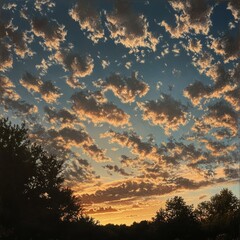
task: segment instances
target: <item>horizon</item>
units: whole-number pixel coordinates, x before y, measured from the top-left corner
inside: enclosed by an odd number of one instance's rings
[[[16,1],[1,1],[0,21],[0,117],[8,117],[11,122],[18,124],[25,122],[29,131],[29,136],[32,141],[41,145],[49,152],[64,160],[64,170],[65,186],[69,187],[80,197],[86,213],[104,225],[109,223],[131,225],[134,221],[150,220],[159,208],[164,206],[166,200],[174,196],[183,196],[187,203],[196,206],[199,202],[207,200],[226,186],[240,199],[239,140],[240,84],[240,7],[237,1],[165,0],[132,0],[99,1],[77,0],[67,2],[63,0],[32,1],[24,0]]]

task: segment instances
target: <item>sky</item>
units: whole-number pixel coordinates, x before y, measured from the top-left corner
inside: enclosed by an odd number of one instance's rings
[[[183,196],[187,203],[196,205],[201,201],[207,200],[226,186],[239,196],[239,123],[240,101],[240,2],[236,0],[101,0],[56,0],[12,0],[6,1],[0,0],[0,117],[7,117],[14,123],[18,124],[24,121],[29,129],[29,136],[31,140],[40,144],[49,152],[64,160],[64,169],[65,185],[72,188],[79,197],[86,213],[103,224],[130,224],[135,221],[150,220],[167,199],[176,195]]]

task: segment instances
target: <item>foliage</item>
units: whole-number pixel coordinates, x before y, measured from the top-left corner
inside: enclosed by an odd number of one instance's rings
[[[26,128],[24,124],[20,126],[11,124],[7,119],[1,119],[0,122],[0,223],[2,230],[0,234],[7,233],[22,235],[26,236],[26,232],[29,234],[37,229],[39,233],[55,231],[59,223],[66,221],[76,221],[79,217],[81,209],[71,190],[63,187],[63,183],[64,179],[61,174],[63,163],[54,156],[49,156],[40,146],[31,143],[28,137]]]
[[[240,219],[240,201],[231,191],[227,189],[223,189],[220,193],[215,195],[211,197],[210,201],[206,201],[199,204],[196,210],[197,215],[199,220],[203,224],[205,231],[213,235],[220,233],[225,234],[223,233],[230,232],[232,237],[236,237],[239,233]]]

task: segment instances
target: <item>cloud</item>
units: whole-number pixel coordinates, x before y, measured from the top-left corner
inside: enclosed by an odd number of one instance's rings
[[[90,183],[95,181],[98,177],[92,167],[87,160],[79,158],[76,157],[75,159],[71,159],[71,161],[66,161],[63,168],[64,168],[64,174],[63,172],[65,179],[65,184],[70,187],[80,183]]]
[[[136,197],[144,197],[155,195],[159,195],[168,193],[174,190],[174,188],[170,186],[162,185],[161,184],[155,185],[152,183],[148,181],[144,181],[136,179],[137,180],[130,180],[124,181],[107,186],[105,189],[101,189],[92,194],[84,194],[80,196],[81,198],[82,203],[99,203],[108,201],[112,201],[129,198]]]
[[[202,46],[201,41],[196,39],[197,38],[190,38],[188,41],[188,45],[184,46],[187,51],[190,51],[194,53],[200,53],[202,50]]]
[[[218,39],[213,39],[211,44],[210,48],[214,50],[216,54],[221,55],[226,63],[230,61],[236,60],[239,58],[240,52],[240,33],[238,32],[239,33],[235,36],[226,35],[222,37],[216,38]]]
[[[177,185],[177,188],[193,189],[197,189],[201,187],[203,187],[209,185],[209,182],[207,181],[203,181],[197,182],[183,177],[173,178],[173,183]]]
[[[78,78],[82,78],[88,76],[89,74],[90,76],[93,71],[94,67],[94,63],[93,59],[89,56],[87,56],[83,57],[78,54],[71,53],[70,51],[66,51],[62,50],[63,51],[58,51],[54,56],[55,61],[63,66],[65,71],[69,71],[71,74],[69,78],[67,79],[67,83],[70,87],[75,88],[83,88],[83,84],[78,82]]]
[[[65,26],[61,25],[55,20],[51,20],[46,17],[42,17],[40,18],[36,18],[32,19],[31,23],[32,31],[37,37],[41,37],[44,41],[44,45],[46,46],[48,50],[57,50],[60,48],[60,44],[65,41],[65,36],[66,38],[67,33],[65,30]]]
[[[106,60],[102,60],[101,64],[103,68],[104,69],[105,69],[110,65],[110,61]]]
[[[105,156],[105,150],[100,149],[94,142],[94,140],[88,135],[84,129],[80,128],[76,129],[69,127],[65,127],[61,129],[57,131],[58,130],[52,129],[48,130],[48,134],[53,138],[57,140],[60,145],[67,149],[71,149],[71,147],[81,147],[85,153],[89,155],[91,157],[96,161],[98,162],[102,162],[109,161],[109,160],[110,159]]]
[[[164,21],[161,22],[161,26],[163,26],[167,32],[169,32],[173,38],[178,38],[182,37],[186,34],[192,33],[191,32],[191,31],[196,33],[197,34],[208,34],[209,31],[212,24],[211,21],[211,15],[213,8],[209,5],[207,0],[170,0],[169,3],[174,10],[178,14],[175,14],[176,23],[176,27],[171,26],[167,23]]]
[[[27,56],[33,56],[34,52],[29,48],[29,44],[32,43],[33,39],[29,34],[28,31],[23,31],[18,28],[18,27],[13,25],[13,21],[5,11],[2,11],[0,14],[1,18],[0,23],[0,46],[1,56],[0,63],[1,61],[3,66],[0,68],[11,68],[13,62],[12,57],[13,52],[15,54],[19,57],[23,59]]]
[[[0,102],[6,111],[7,110],[11,110],[18,117],[26,119],[26,117],[29,119],[33,118],[33,114],[37,113],[39,111],[38,110],[37,106],[28,103],[22,100],[21,99],[20,95],[15,91],[15,86],[9,78],[3,75],[0,75]]]
[[[95,85],[102,88],[104,92],[109,90],[113,91],[114,95],[121,99],[122,103],[131,103],[135,101],[136,97],[137,96],[142,97],[146,95],[149,90],[149,87],[145,82],[138,80],[138,74],[133,72],[131,77],[123,77],[119,74],[112,74],[111,76],[107,77],[105,81],[101,80],[97,82],[95,82]]]
[[[204,85],[201,81],[197,81],[195,82],[184,89],[183,94],[186,98],[190,99],[193,105],[195,106],[200,104],[201,100],[205,97],[209,96],[209,94],[211,91],[211,87]]]
[[[63,132],[67,130],[60,131],[52,129],[46,129],[43,125],[39,124],[35,124],[29,128],[29,135],[30,139],[36,143],[41,144],[42,147],[51,154],[55,155],[59,159],[63,161],[63,174],[65,178],[64,184],[69,187],[73,187],[83,182],[86,184],[95,182],[99,178],[96,174],[89,162],[85,159],[81,158],[79,153],[72,151],[71,146],[78,144],[78,147],[83,148],[85,144],[90,144],[94,141],[87,134],[84,130],[81,134],[81,128],[76,130],[77,134],[75,139],[80,139],[79,135],[82,135],[82,138],[76,143],[71,137],[67,137],[66,141],[63,139],[65,135]],[[93,158],[98,157],[97,154]],[[87,146],[84,150],[87,151]],[[71,129],[69,127],[65,129]],[[73,142],[71,145],[71,140]]]
[[[40,72],[41,77],[42,76],[47,74],[48,68],[53,64],[49,61],[44,59],[42,59],[41,63],[35,66],[37,70],[41,71]]]
[[[235,144],[227,145],[218,141],[205,140],[204,142],[205,142],[206,149],[210,151],[212,156],[225,156],[230,152],[232,152],[236,150],[237,148]]]
[[[197,56],[194,56],[193,59],[193,64],[201,74],[204,73],[205,73],[211,68],[213,60],[214,60],[213,56],[208,52],[201,52],[201,54]]]
[[[16,93],[15,88],[15,86],[9,78],[3,75],[0,75],[0,102],[1,102],[5,99],[9,99],[16,100],[20,99],[20,96]]]
[[[240,4],[238,0],[228,0],[228,4],[227,9],[229,9],[231,11],[234,18],[236,22],[238,22],[240,18]]]
[[[79,23],[81,30],[86,31],[87,35],[87,37],[93,41],[94,43],[98,43],[99,40],[104,38],[104,31],[102,26],[100,13],[98,11],[94,6],[93,2],[90,2],[86,0],[78,0],[76,4],[70,9],[69,14],[72,18],[74,20]]]
[[[45,81],[40,87],[40,92],[42,96],[43,99],[48,103],[56,102],[57,100],[61,95],[59,88],[57,88],[57,87],[53,85],[51,81]]]
[[[227,178],[232,179],[239,179],[240,177],[240,173],[239,168],[228,168],[230,167],[226,168],[225,167],[224,172]]]
[[[208,85],[204,85],[202,82],[198,81],[195,82],[184,89],[183,94],[186,97],[191,100],[192,104],[195,106],[200,104],[202,99],[220,98],[223,97],[234,106],[236,106],[237,102],[236,96],[237,92],[236,88],[237,86],[235,79],[231,73],[235,71],[236,70],[226,71],[224,68],[221,64],[216,64],[211,67],[207,73],[207,75],[211,77],[214,82],[214,85],[210,86]]]
[[[105,164],[104,168],[114,172],[117,173],[118,173],[123,176],[129,176],[132,174],[127,173],[124,169],[119,167],[116,165],[108,165],[110,164],[106,165]]]
[[[142,159],[148,158],[154,161],[160,161],[162,157],[161,154],[158,154],[158,148],[150,142],[146,142],[142,141],[140,137],[136,134],[132,132],[128,133],[128,132],[119,133],[112,131],[114,130],[109,130],[108,132],[101,134],[101,138],[110,138],[109,142],[112,143],[117,143],[121,146],[130,148],[132,153],[136,155]]]
[[[204,186],[211,184],[211,182],[205,181],[201,181],[197,182],[186,178],[180,177],[178,178],[174,178],[168,183],[153,183],[146,179],[144,182],[142,179],[133,179],[110,183],[112,184],[105,184],[102,188],[91,194],[82,194],[80,197],[83,204],[91,204],[96,203],[111,202],[113,205],[115,201],[123,200],[122,201],[126,200],[128,201],[137,197],[142,197],[157,196],[166,194],[171,193],[179,189],[197,189]]]
[[[226,101],[230,103],[235,110],[236,111],[240,111],[240,87],[239,87],[235,89],[226,93],[226,95],[224,97]]]
[[[143,112],[142,116],[144,121],[145,120],[150,121],[153,125],[157,125],[161,126],[164,130],[167,135],[171,132],[169,131],[174,131],[178,130],[181,125],[186,125],[187,121],[188,123],[187,117],[188,115],[186,111],[188,109],[181,102],[177,101],[170,96],[171,95],[163,94],[163,97],[160,99],[155,101],[151,100],[144,103],[138,103],[139,108],[143,111]]]
[[[77,116],[67,109],[63,108],[63,109],[56,110],[55,108],[47,106],[44,107],[44,111],[46,114],[46,116],[49,122],[53,124],[59,124],[62,126],[70,126],[78,123],[77,118]]]
[[[129,0],[116,0],[115,8],[113,12],[106,14],[107,27],[110,32],[110,37],[114,40],[115,44],[121,44],[135,52],[139,51],[140,48],[147,48],[153,51],[156,51],[156,45],[158,44],[159,40],[155,37],[153,35],[148,29],[149,23],[144,15],[138,14],[132,11]]]
[[[10,51],[10,45],[7,44],[1,41],[0,42],[0,70],[1,72],[5,72],[11,68],[12,68],[13,62],[13,61]]]
[[[88,119],[92,121],[94,124],[105,123],[118,127],[130,124],[129,119],[131,117],[112,103],[107,101],[107,99],[99,92],[78,92],[73,94],[71,98],[72,102],[73,103],[72,108],[76,113],[78,117],[84,120]]]
[[[22,77],[20,80],[21,85],[27,89],[29,91],[33,91],[41,94],[41,97],[48,103],[56,102],[57,100],[61,95],[59,88],[53,85],[51,81],[46,81],[44,82],[31,74],[27,72],[22,76]]]
[[[21,58],[23,59],[24,58],[27,56],[33,57],[34,53],[28,46],[33,40],[32,36],[29,36],[27,31],[23,32],[20,32],[17,27],[11,26],[13,27],[8,28],[7,31],[8,37],[11,39],[12,43],[11,47],[13,48],[13,52]]]
[[[40,11],[41,13],[43,9],[43,7],[47,7],[49,9],[53,8],[56,5],[54,1],[50,0],[35,0],[34,5],[36,10]]]
[[[238,131],[238,114],[228,105],[222,101],[217,103],[216,103],[208,107],[208,112],[203,118],[203,122],[206,124],[211,126],[211,128],[225,128],[229,130],[232,134],[233,137],[237,135]]]
[[[119,211],[115,208],[112,208],[111,206],[109,207],[101,207],[87,210],[85,213],[88,214],[92,214],[90,215],[95,214],[108,213],[112,212],[116,212]]]
[[[207,197],[207,195],[203,194],[205,195],[201,195],[199,198],[199,200],[203,199]]]
[[[2,9],[6,10],[10,10],[14,9],[15,10],[17,6],[17,4],[15,3],[4,3],[2,7]]]
[[[32,117],[28,115],[30,115],[34,114],[38,112],[38,110],[37,106],[30,104],[22,100],[19,100],[5,99],[5,103],[4,105],[5,109],[10,110],[12,110],[17,116],[22,117]]]

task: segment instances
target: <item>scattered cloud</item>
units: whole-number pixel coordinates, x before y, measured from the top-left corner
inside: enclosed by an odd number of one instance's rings
[[[222,37],[217,38],[212,40],[211,46],[209,47],[214,50],[216,54],[221,55],[226,63],[233,60],[237,60],[239,58],[240,52],[240,33],[238,32],[239,33],[235,36],[225,35]]]
[[[166,31],[170,33],[172,38],[178,38],[182,37],[186,34],[193,32],[197,34],[208,34],[209,31],[212,24],[211,19],[211,15],[213,8],[209,5],[207,0],[172,0],[168,2],[176,13],[175,15],[176,27],[171,26],[167,22],[163,21],[161,22],[161,26],[163,26]]]
[[[115,212],[119,211],[115,208],[112,208],[111,206],[109,207],[101,207],[87,210],[86,213],[87,214],[92,214],[90,215],[94,214],[107,213]]]
[[[116,44],[121,44],[127,48],[135,52],[139,51],[139,48],[147,48],[153,51],[156,51],[156,46],[159,41],[149,30],[149,24],[145,16],[140,14],[135,13],[131,8],[131,4],[129,0],[116,0],[115,8],[111,13],[107,13],[106,16],[107,23],[107,27],[110,32],[110,36]]]
[[[232,136],[236,136],[238,132],[238,114],[228,105],[224,102],[222,101],[214,104],[208,107],[208,112],[203,118],[203,122],[206,124],[211,126],[211,128],[225,128],[229,130],[232,134]]]
[[[0,76],[0,102],[1,102],[5,99],[9,99],[16,100],[20,99],[20,96],[16,93],[15,89],[15,85],[12,82],[7,76],[1,75]]]
[[[55,55],[54,56],[55,61],[63,66],[63,67],[65,71],[69,71],[71,75],[68,77],[67,82],[68,85],[73,88],[84,88],[84,84],[79,82],[77,78],[82,78],[92,74],[94,67],[94,62],[91,56],[87,56],[83,57],[78,54],[70,53],[72,52],[68,51],[60,50],[62,51],[57,51]]]
[[[43,17],[39,18],[33,18],[31,22],[32,31],[37,37],[41,37],[43,39],[45,47],[49,50],[57,50],[60,48],[60,44],[65,41],[66,36],[67,32],[64,25],[60,25],[56,20],[50,20],[46,17]]]
[[[92,3],[86,0],[78,0],[76,4],[70,9],[69,14],[73,20],[74,20],[79,23],[81,30],[86,31],[87,35],[87,37],[93,41],[94,43],[98,43],[99,39],[104,39],[104,32],[102,24],[100,12],[96,9]]]
[[[149,90],[149,86],[144,82],[138,79],[138,75],[137,72],[133,72],[131,76],[132,77],[124,77],[119,74],[113,74],[106,78],[105,81],[102,80],[95,82],[95,85],[102,88],[103,92],[110,90],[113,91],[114,95],[121,99],[122,103],[131,103],[135,101],[136,96],[142,97],[147,94]]]
[[[140,108],[143,112],[142,116],[144,121],[145,120],[150,121],[153,125],[157,125],[161,126],[164,130],[166,134],[170,134],[170,131],[174,131],[178,130],[181,125],[185,125],[188,121],[187,116],[187,107],[182,104],[181,102],[177,101],[170,96],[171,95],[163,94],[162,98],[159,99],[155,101],[151,100],[144,103],[138,103],[139,108]]]
[[[69,127],[65,127],[58,130],[52,129],[48,129],[48,133],[50,137],[55,139],[58,143],[57,144],[61,145],[65,148],[67,149],[71,149],[73,147],[81,147],[85,153],[91,157],[96,161],[98,162],[102,162],[109,161],[109,160],[105,155],[105,150],[100,149],[94,142],[94,140],[89,136],[85,130],[79,127],[78,129],[73,128]]]
[[[27,89],[29,91],[40,93],[42,98],[48,103],[52,103],[57,101],[57,99],[61,96],[60,89],[57,87],[53,85],[51,81],[46,81],[44,82],[31,74],[27,72],[22,76],[22,77],[20,80],[21,85]]]
[[[45,106],[44,109],[47,118],[50,123],[55,124],[61,124],[61,126],[67,125],[65,126],[70,126],[74,124],[78,123],[77,118],[77,116],[73,113],[67,109],[63,108],[64,109],[56,110],[55,108],[47,106]]]
[[[116,165],[108,165],[110,164],[106,165],[105,164],[104,168],[110,171],[112,171],[116,173],[118,173],[123,176],[129,176],[132,174],[127,173],[124,169],[119,167]]]
[[[102,93],[98,92],[78,92],[73,94],[71,98],[72,102],[73,103],[72,108],[76,113],[78,117],[84,120],[88,119],[92,121],[94,124],[105,123],[118,127],[126,125],[130,125],[129,119],[130,117],[129,115],[112,103],[108,101]]]

